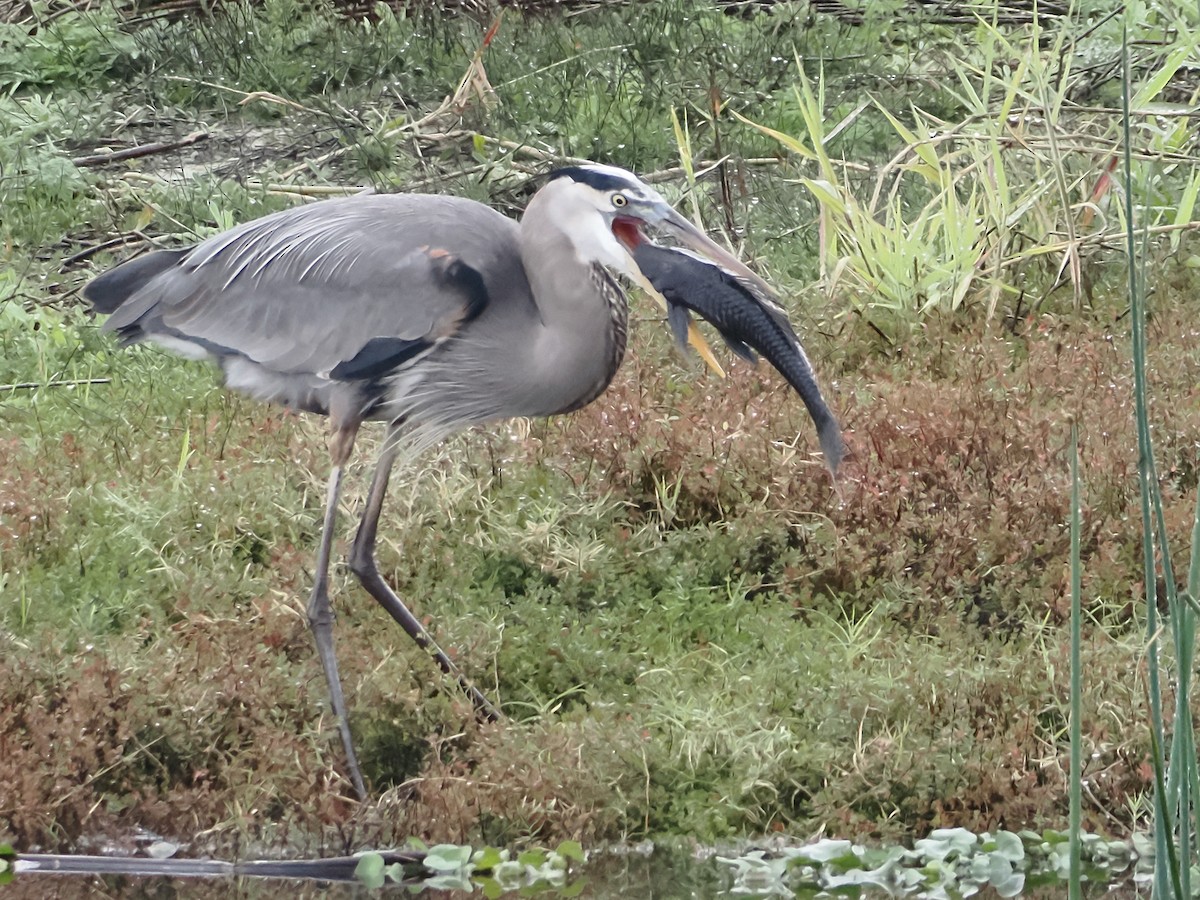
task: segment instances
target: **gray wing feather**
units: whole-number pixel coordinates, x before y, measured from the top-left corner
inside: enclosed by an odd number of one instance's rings
[[[202,242],[176,264],[155,275],[114,312],[104,327],[118,331],[139,325],[149,338],[160,332],[232,351],[280,373],[322,373],[351,358],[372,338],[387,337],[415,340],[427,337],[443,323],[455,320],[473,300],[445,276],[434,253],[447,252],[480,273],[490,301],[534,305],[520,260],[516,223],[482,204],[460,198],[404,194],[346,198],[321,202],[257,219]]]

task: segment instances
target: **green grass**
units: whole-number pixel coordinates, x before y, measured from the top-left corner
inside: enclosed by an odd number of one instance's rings
[[[1191,562],[1185,589],[1181,591],[1175,574],[1163,494],[1157,477],[1155,451],[1150,425],[1148,375],[1147,228],[1144,209],[1135,202],[1147,188],[1134,182],[1132,161],[1129,39],[1126,32],[1122,44],[1122,71],[1125,87],[1122,93],[1123,124],[1124,232],[1128,262],[1128,295],[1131,308],[1135,419],[1137,426],[1139,493],[1141,512],[1143,564],[1147,588],[1146,655],[1153,771],[1155,780],[1153,831],[1157,863],[1154,874],[1154,896],[1180,898],[1192,895],[1195,800],[1200,787],[1197,771],[1191,688],[1195,643],[1196,590],[1200,589],[1200,505],[1194,513],[1191,530]],[[1174,709],[1169,721],[1164,716],[1164,676],[1169,676],[1169,688],[1174,694]],[[1157,607],[1160,589],[1165,601],[1165,621]],[[1157,585],[1160,571],[1163,587]]]
[[[1092,793],[1082,812],[1088,829],[1122,833],[1144,825],[1151,784],[1139,537],[1129,526],[1138,506],[1122,260],[1098,239],[1078,259],[1089,302],[1054,286],[1058,267],[1036,253],[1092,189],[1106,116],[1079,111],[1056,84],[1005,77],[998,58],[1038,43],[1028,31],[980,24],[965,56],[961,31],[913,22],[881,42],[878,22],[855,28],[789,8],[743,19],[681,3],[615,8],[570,18],[508,16],[483,59],[494,95],[417,127],[455,89],[482,36],[476,24],[427,12],[360,23],[277,0],[205,19],[124,30],[112,14],[69,16],[0,45],[0,424],[0,693],[11,700],[0,713],[0,841],[62,848],[139,825],[222,848],[254,843],[316,851],[424,839],[502,843],[685,834],[708,841],[752,834],[911,835],[942,826],[1040,828],[1067,822],[1070,421],[1078,422],[1082,488],[1082,734]],[[120,351],[80,309],[79,286],[148,237],[176,246],[298,200],[289,190],[360,184],[452,190],[516,213],[549,157],[585,156],[653,172],[680,165],[673,113],[697,164],[730,155],[726,169],[696,184],[674,176],[661,189],[717,230],[732,228],[783,290],[856,454],[836,489],[822,468],[803,409],[775,377],[735,364],[724,382],[673,356],[660,319],[639,299],[632,357],[604,399],[571,417],[462,435],[394,479],[381,530],[381,568],[461,665],[510,715],[500,726],[474,725],[467,704],[338,566],[334,574],[338,646],[364,768],[378,795],[359,809],[348,799],[337,741],[304,617],[328,464],[322,422],[258,405],[220,390],[209,368],[144,348]],[[1194,387],[1200,367],[1189,341],[1194,237],[1178,228],[1146,248],[1159,273],[1146,417],[1156,430],[1164,531],[1177,542],[1192,528],[1196,487]],[[870,280],[825,279],[840,264],[811,188],[823,177],[887,238],[912,244],[914,220],[947,232],[952,198],[995,242],[956,302],[926,303],[896,271],[892,308],[864,294]],[[1003,113],[1051,97],[1063,106],[1056,125],[1088,134],[1080,149],[1040,136],[1027,154],[1004,141]],[[1154,222],[1185,224],[1196,180],[1190,158],[1174,158],[1159,174],[1147,159],[1138,177],[1159,191]],[[174,138],[205,128],[213,137],[177,153],[84,170],[69,162],[100,147]],[[1172,97],[1184,69],[1167,44],[1137,59],[1140,82]],[[344,498],[344,551],[380,435],[364,432]],[[1053,33],[1047,52],[1100,54],[1105,34],[1075,21]],[[818,158],[771,161],[781,143],[731,116],[732,110],[789,138]],[[1001,156],[1013,190],[994,197],[970,180]],[[963,146],[915,141],[937,116],[955,124]],[[1166,29],[1181,9],[1154,6],[1146,25]],[[861,251],[866,218],[836,223]],[[864,273],[879,271],[886,242],[861,255]],[[877,183],[897,186],[886,207],[868,208]],[[63,262],[119,234],[130,244]],[[797,55],[815,91],[802,90]]]

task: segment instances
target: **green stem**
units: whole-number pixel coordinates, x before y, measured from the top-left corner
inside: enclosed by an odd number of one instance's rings
[[[1142,523],[1143,572],[1147,613],[1147,653],[1152,755],[1156,789],[1154,830],[1156,853],[1154,892],[1156,897],[1184,897],[1170,808],[1166,794],[1166,766],[1163,755],[1164,728],[1158,654],[1159,628],[1157,609],[1157,572],[1155,562],[1155,524],[1153,495],[1156,489],[1152,446],[1148,420],[1146,359],[1145,304],[1138,272],[1132,193],[1130,107],[1130,77],[1128,50],[1128,25],[1123,28],[1122,53],[1122,98],[1124,202],[1125,209],[1128,286],[1131,308],[1135,414],[1138,448],[1138,469]],[[1160,543],[1165,545],[1165,534],[1159,534]]]
[[[1070,867],[1069,900],[1082,900],[1081,844],[1082,816],[1081,810],[1082,770],[1081,700],[1082,665],[1081,654],[1081,515],[1077,425],[1072,423],[1071,438],[1071,500],[1070,523],[1071,595],[1070,631],[1070,778],[1069,791],[1070,813]]]

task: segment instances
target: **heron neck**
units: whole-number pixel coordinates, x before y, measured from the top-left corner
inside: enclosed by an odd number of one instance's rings
[[[628,308],[623,291],[601,263],[583,258],[565,230],[552,221],[541,220],[539,206],[531,203],[522,222],[521,255],[541,323],[529,355],[529,365],[553,397],[554,408],[544,414],[570,411],[591,402],[610,384],[625,352]]]

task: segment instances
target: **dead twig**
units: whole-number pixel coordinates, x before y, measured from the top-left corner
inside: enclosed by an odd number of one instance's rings
[[[171,151],[207,140],[212,135],[205,131],[196,131],[179,140],[170,142],[154,142],[116,151],[110,151],[72,159],[72,163],[77,167],[96,167],[112,162],[127,160]]]
[[[92,378],[88,379],[55,380],[44,382],[26,382],[4,385],[0,385],[0,391],[10,392],[20,390],[31,390],[43,387],[54,387],[73,386],[111,383],[111,378]]]
[[[60,264],[60,272],[65,272],[78,263],[90,258],[100,252],[138,240],[145,239],[139,234],[125,234],[83,249],[71,255],[64,258]]]
[[[686,174],[684,167],[676,166],[641,175],[641,180],[649,185],[678,179]],[[694,165],[695,171],[694,176],[697,181],[701,180],[723,163],[732,161],[732,157],[727,155],[719,160],[695,160]],[[736,165],[746,167],[779,167],[785,165],[785,160],[779,157],[757,157],[738,160]],[[866,170],[867,166],[854,166]]]

